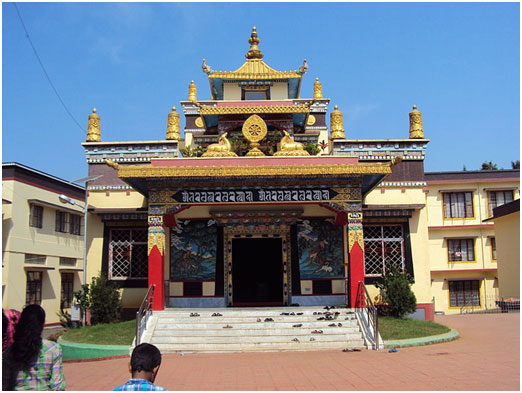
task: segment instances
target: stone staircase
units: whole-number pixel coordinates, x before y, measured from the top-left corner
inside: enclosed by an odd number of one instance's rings
[[[362,331],[353,310],[345,308],[334,308],[327,310],[322,307],[250,307],[248,308],[197,308],[169,309],[154,313],[149,320],[141,341],[154,344],[164,353],[187,352],[241,352],[346,349],[362,349],[366,347]]]

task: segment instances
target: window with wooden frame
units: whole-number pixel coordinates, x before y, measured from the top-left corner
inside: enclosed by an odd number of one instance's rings
[[[513,190],[499,190],[497,191],[488,191],[488,211],[489,217],[493,217],[493,209],[504,204],[508,203],[513,201]]]
[[[26,285],[26,305],[31,304],[36,304],[40,305],[42,296],[42,272],[38,271],[26,271],[27,278]]]
[[[148,279],[148,255],[147,251],[148,243],[148,229],[111,229],[109,240],[109,270],[108,275],[110,280],[144,279]]]
[[[38,205],[32,204],[30,204],[29,226],[31,227],[42,228],[43,224],[43,207]]]
[[[480,307],[480,291],[479,293],[480,284],[479,280],[462,280],[460,281],[449,281],[449,289],[450,307],[460,307],[467,306]]]
[[[270,100],[270,90],[269,86],[246,86],[242,87],[241,94],[241,100]]]
[[[496,240],[493,236],[492,238],[490,238],[492,254],[492,260],[495,261],[497,260]]]
[[[460,262],[464,261],[467,262],[471,261],[475,261],[474,244],[474,239],[447,239],[448,251],[448,262]]]
[[[444,219],[463,218],[474,218],[473,199],[473,192],[465,192],[443,192],[444,214]]]
[[[61,273],[61,308],[71,308],[73,299],[74,281],[74,273]]]
[[[68,213],[66,212],[56,210],[55,232],[59,232],[66,233],[68,229]]]
[[[81,235],[82,233],[81,222],[82,224],[82,216],[74,214],[69,214],[69,233],[72,234],[77,235]]]

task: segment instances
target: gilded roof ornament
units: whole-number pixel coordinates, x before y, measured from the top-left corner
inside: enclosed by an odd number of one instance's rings
[[[214,72],[211,68],[211,67],[207,65],[206,60],[207,59],[203,59],[202,62],[202,68],[204,72],[208,75],[213,73]]]
[[[338,110],[338,105],[334,105],[334,111],[330,115],[330,139],[346,139],[344,131],[343,118],[343,113]]]
[[[100,118],[100,117],[97,113],[96,107],[92,109],[92,114],[90,114],[88,118],[88,122],[87,135],[86,142],[101,142]]]
[[[306,58],[305,60],[304,58],[303,65],[299,67],[297,73],[303,75],[301,74],[305,74],[308,70],[308,66]]]
[[[256,28],[255,25],[252,29],[251,37],[248,41],[250,45],[250,48],[245,57],[250,60],[251,59],[262,59],[264,56],[260,50],[259,49],[258,45],[260,41],[258,37]]]
[[[227,138],[226,139],[228,132],[224,132],[218,139],[218,143],[209,145],[206,152],[201,157],[237,157],[237,154],[232,151],[231,145]]]
[[[424,134],[422,120],[422,113],[418,110],[416,105],[413,105],[413,110],[409,114],[410,127],[409,132],[409,139],[424,139]]]
[[[259,149],[260,144],[258,143],[266,136],[268,131],[267,126],[263,119],[259,116],[253,113],[244,123],[242,129],[242,133],[246,139],[250,142],[251,149],[249,151],[246,155],[249,156],[262,156],[266,155]]]
[[[195,102],[197,102],[197,88],[193,80],[192,80],[189,86],[188,97],[188,101]]]
[[[121,169],[120,168],[120,165],[114,161],[110,160],[105,160],[105,163],[111,167],[117,170]]]
[[[169,140],[179,140],[180,134],[180,117],[179,113],[176,112],[176,109],[174,105],[171,112],[168,115],[167,127],[166,134],[166,139]]]
[[[281,140],[280,145],[280,150],[275,153],[274,156],[308,156],[310,155],[304,148],[303,144],[295,141],[286,130],[283,130],[284,136]]]
[[[322,91],[322,85],[318,78],[315,79],[314,85],[313,92],[314,90],[313,97],[315,99],[321,99],[323,98]]]

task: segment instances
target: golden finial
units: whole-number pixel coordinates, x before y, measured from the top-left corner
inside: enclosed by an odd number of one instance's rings
[[[422,113],[418,110],[416,105],[413,105],[413,110],[409,114],[410,127],[409,132],[409,139],[424,139],[424,134],[422,120]]]
[[[334,105],[334,111],[330,115],[330,139],[346,139],[344,131],[343,118],[343,113],[338,110],[338,105]]]
[[[168,113],[168,118],[166,134],[166,139],[169,140],[179,140],[180,134],[180,116],[176,111],[176,109],[174,105],[172,108],[172,112]]]
[[[97,112],[96,108],[92,108],[92,114],[89,115],[88,120],[87,136],[86,141],[89,142],[101,142],[100,120],[100,116],[95,112]]]
[[[264,56],[260,50],[259,49],[258,45],[260,41],[258,37],[256,28],[255,25],[252,29],[251,37],[248,41],[250,45],[250,48],[245,57],[250,60],[251,59],[262,59]]]
[[[322,93],[322,85],[318,78],[317,77],[314,83],[314,93],[313,98],[316,99],[321,99],[323,98]]]
[[[193,80],[192,80],[189,86],[188,99],[188,101],[195,102],[197,102],[197,89],[195,84]]]

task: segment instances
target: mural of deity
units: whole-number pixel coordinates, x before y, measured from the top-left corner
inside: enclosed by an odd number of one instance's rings
[[[178,221],[178,225],[171,230],[171,240],[170,279],[174,281],[199,280],[215,280],[217,236],[217,227],[214,221],[195,221],[186,220],[182,221]]]
[[[333,220],[303,220],[298,226],[297,235],[300,275],[301,279],[334,278],[343,278],[343,250],[342,227],[334,225]]]

